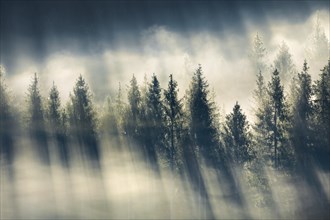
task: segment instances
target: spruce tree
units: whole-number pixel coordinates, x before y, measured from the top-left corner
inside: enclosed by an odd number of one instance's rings
[[[115,103],[114,106],[117,123],[118,131],[119,132],[122,134],[123,132],[124,114],[125,110],[125,104],[123,100],[123,96],[122,91],[121,84],[119,83],[117,95],[115,99]]]
[[[277,69],[284,83],[286,83],[290,81],[295,72],[295,66],[293,62],[291,53],[289,52],[289,48],[285,42],[282,42],[282,43],[279,48],[279,51],[274,62],[274,68]]]
[[[219,143],[218,139],[219,133],[215,127],[214,121],[213,123],[215,110],[214,103],[210,102],[209,97],[209,93],[208,84],[203,75],[202,68],[200,65],[195,72],[193,76],[188,97],[188,101],[190,117],[190,134],[197,151],[199,151],[206,161],[212,164],[218,163],[219,157]]]
[[[320,22],[319,15],[317,15],[316,21],[314,25],[312,36],[312,47],[310,51],[310,57],[315,64],[314,65],[319,63],[320,62],[322,63],[327,61],[330,57],[329,51],[330,49],[330,44],[323,27],[322,27]]]
[[[61,113],[60,106],[61,106],[59,94],[57,88],[53,82],[53,86],[51,87],[48,99],[47,114],[49,121],[50,127],[54,133],[55,133],[59,132],[60,128],[61,117]]]
[[[257,33],[253,40],[251,50],[249,55],[252,65],[254,72],[258,72],[260,71],[264,72],[267,68],[266,61],[266,56],[267,54],[266,49],[260,35]]]
[[[251,137],[249,133],[249,126],[245,116],[241,109],[241,108],[237,101],[233,109],[233,112],[226,116],[226,121],[225,128],[224,137],[226,148],[230,155],[231,160],[236,164],[242,166],[251,159],[252,153],[250,148],[251,142]]]
[[[58,152],[62,161],[66,166],[68,162],[68,158],[67,131],[67,119],[65,111],[61,109],[61,103],[59,93],[57,88],[53,82],[53,85],[50,90],[48,100],[46,111],[46,115],[48,120],[49,129],[51,138],[55,141],[58,148]]]
[[[311,121],[312,116],[313,112],[312,99],[312,86],[311,77],[308,71],[309,68],[305,59],[303,66],[303,70],[300,74],[299,72],[297,78],[295,85],[295,91],[291,91],[297,94],[293,97],[292,118],[292,122],[291,137],[298,161],[301,165],[308,164],[309,160],[308,156],[313,152],[311,152],[312,144]]]
[[[97,162],[99,159],[99,151],[97,135],[96,130],[96,117],[95,112],[93,106],[91,94],[89,88],[84,79],[80,74],[77,80],[73,90],[73,95],[70,95],[70,103],[69,114],[71,130],[73,136],[78,143],[83,154],[89,158]]]
[[[148,155],[147,155],[151,160],[155,162],[156,158],[156,150],[160,150],[164,148],[164,126],[163,121],[164,117],[163,106],[161,96],[161,90],[159,82],[155,74],[154,74],[146,92],[146,99],[145,114],[144,130],[143,134],[146,148]]]
[[[40,159],[44,162],[49,163],[49,154],[47,142],[47,135],[45,125],[44,115],[44,111],[42,103],[42,99],[39,88],[39,79],[35,73],[31,83],[28,89],[28,124],[31,137],[35,142]]]
[[[136,139],[139,137],[140,133],[139,127],[140,123],[141,94],[135,77],[134,74],[130,82],[130,86],[128,92],[128,105],[126,113],[125,131],[127,132],[128,136],[134,139]]]
[[[271,110],[271,118],[272,116],[271,126],[273,138],[272,147],[274,151],[273,154],[273,160],[275,168],[279,168],[280,162],[284,163],[284,162],[288,163],[289,161],[288,157],[291,153],[288,147],[286,133],[287,129],[287,125],[286,123],[288,119],[287,108],[283,91],[283,87],[280,80],[279,73],[276,68],[273,73],[272,78],[268,85],[268,92]]]
[[[270,100],[267,93],[267,90],[261,70],[257,76],[256,84],[257,82],[257,87],[254,92],[255,108],[254,110],[255,114],[255,122],[253,126],[254,133],[255,151],[260,161],[261,160],[269,160],[271,156],[269,148],[270,148],[273,139],[271,131],[272,119],[271,112],[272,110],[270,104],[269,105]]]
[[[13,131],[17,130],[17,125],[14,119],[13,109],[11,105],[10,104],[10,99],[4,77],[4,69],[1,65],[0,68],[0,158],[10,164],[13,162],[14,152],[14,138],[15,132]]]
[[[180,168],[181,164],[182,146],[181,139],[183,135],[184,118],[183,113],[183,106],[182,102],[178,97],[178,93],[177,82],[173,78],[172,73],[169,77],[168,88],[164,92],[164,101],[165,123],[165,130],[167,141],[167,157],[170,162],[170,166],[173,171],[175,167]]]
[[[315,123],[314,127],[316,142],[316,157],[325,168],[330,169],[329,162],[328,164],[328,159],[330,155],[330,59],[327,64],[321,71],[320,78],[316,82],[313,88],[315,95],[314,101],[315,109]]]

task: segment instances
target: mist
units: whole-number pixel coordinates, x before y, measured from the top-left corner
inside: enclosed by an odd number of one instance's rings
[[[164,219],[207,219],[211,218],[222,219],[271,219],[275,218],[280,219],[295,218],[302,219],[326,217],[329,213],[325,210],[319,212],[321,207],[315,207],[315,200],[318,200],[315,189],[309,187],[305,181],[298,181],[291,177],[276,174],[273,169],[264,167],[264,177],[268,182],[271,191],[262,191],[262,189],[251,186],[251,173],[232,167],[236,184],[240,186],[243,198],[243,206],[238,205],[232,198],[225,181],[221,182],[217,179],[215,171],[207,166],[200,164],[204,183],[208,194],[208,201],[195,189],[188,177],[181,177],[164,169],[157,175],[141,157],[140,153],[123,146],[116,146],[109,140],[103,139],[101,169],[96,169],[87,164],[82,155],[72,156],[70,169],[63,167],[56,153],[52,151],[51,166],[46,166],[37,162],[38,158],[33,153],[30,143],[18,143],[25,148],[19,149],[19,155],[10,169],[16,176],[11,177],[5,164],[1,164],[1,217],[7,219],[51,219],[65,219],[69,218],[86,219],[92,218],[99,219],[137,219],[141,218]],[[315,171],[328,200],[330,195],[329,188],[329,174],[319,170]]]
[[[324,90],[329,91],[329,56],[330,22],[329,3],[308,1],[269,2],[253,1],[246,2],[206,1],[205,5],[198,1],[140,1],[102,1],[94,3],[90,1],[33,2],[5,1],[1,2],[0,64],[1,68],[1,128],[1,158],[0,219],[245,219],[329,219],[330,198],[329,143],[326,111],[320,103],[322,80],[326,81]],[[260,114],[268,115],[270,122],[278,113],[267,113],[267,106],[272,106],[271,100],[260,104],[256,94],[259,72],[264,78],[265,88],[263,96],[269,96],[276,69],[282,70],[278,63],[284,48],[288,48],[290,70],[279,74],[286,116],[279,120],[279,130],[260,126]],[[306,101],[312,109],[306,120],[301,119],[298,79],[306,71],[310,76],[310,100]],[[166,105],[166,97],[172,76],[177,84],[178,116],[169,115]],[[192,108],[197,75],[202,74],[200,85],[205,86],[201,91],[205,92],[207,110],[198,112],[201,103]],[[153,91],[159,92],[163,117],[157,122],[157,109],[150,108]],[[263,42],[262,67],[256,65],[254,50],[256,38]],[[242,137],[237,138],[231,127],[236,115],[242,121]],[[203,120],[204,111],[210,119],[208,127],[193,120]],[[316,36],[323,41],[327,47],[320,48]],[[133,102],[139,103],[136,117]],[[247,154],[242,163],[235,161]],[[135,90],[134,79],[137,81],[138,96]],[[159,91],[153,87],[159,82]],[[244,144],[238,144],[243,138]]]
[[[205,74],[211,86],[215,91],[218,104],[228,112],[235,101],[239,101],[248,112],[252,109],[249,103],[252,99],[251,95],[254,88],[257,73],[253,69],[249,60],[249,55],[253,38],[257,33],[263,38],[267,52],[267,65],[271,66],[282,42],[287,44],[297,70],[301,68],[304,59],[311,60],[310,56],[307,52],[308,48],[312,47],[313,30],[318,16],[321,27],[325,30],[329,30],[329,13],[324,10],[318,10],[302,21],[292,23],[278,19],[268,18],[266,27],[255,24],[248,18],[244,19],[247,31],[242,36],[236,33],[226,32],[220,36],[213,32],[203,32],[183,33],[177,32],[165,26],[153,26],[145,30],[138,32],[134,43],[127,42],[118,44],[116,49],[104,47],[100,51],[91,53],[87,51],[77,53],[76,51],[63,49],[61,45],[53,45],[48,56],[41,62],[29,56],[19,57],[15,61],[17,65],[7,71],[9,87],[14,91],[22,91],[14,95],[21,99],[25,92],[16,88],[27,88],[30,79],[34,72],[38,73],[43,85],[42,89],[45,93],[53,82],[57,83],[64,100],[67,100],[75,79],[81,74],[87,78],[97,101],[103,101],[107,95],[114,95],[118,87],[118,83],[125,85],[134,73],[141,84],[145,76],[149,78],[154,72],[158,75],[162,86],[166,85],[166,81],[169,74],[174,74],[181,88],[181,96],[189,86],[189,81],[195,68],[201,63],[204,68]],[[311,63],[312,77],[317,77],[322,66],[327,61],[325,57],[317,63]],[[329,40],[329,31],[324,31],[325,34]],[[265,72],[265,76],[270,75],[271,70]]]

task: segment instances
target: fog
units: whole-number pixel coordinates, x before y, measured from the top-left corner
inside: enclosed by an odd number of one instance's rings
[[[230,111],[235,101],[239,101],[248,114],[251,110],[252,92],[255,87],[256,74],[251,65],[249,58],[253,39],[258,32],[261,37],[267,52],[266,62],[269,67],[272,65],[282,41],[287,44],[297,70],[301,72],[302,64],[304,59],[310,60],[310,56],[307,52],[312,46],[313,31],[318,17],[320,25],[329,40],[329,12],[325,10],[318,10],[305,20],[292,22],[288,20],[276,18],[266,18],[266,25],[253,24],[253,20],[248,18],[244,19],[245,27],[247,34],[240,34],[228,32],[218,36],[217,33],[204,31],[188,33],[177,32],[165,26],[153,26],[138,33],[134,43],[118,43],[115,49],[105,47],[101,50],[93,53],[89,51],[78,53],[73,50],[66,50],[59,46],[60,50],[53,46],[50,54],[41,62],[32,58],[34,57],[19,56],[16,61],[17,65],[11,73],[7,71],[8,85],[17,98],[22,98],[25,92],[23,88],[27,88],[29,80],[35,71],[40,75],[42,91],[46,93],[54,81],[57,86],[64,101],[68,100],[69,94],[79,73],[85,76],[91,87],[97,101],[103,101],[108,94],[113,95],[117,92],[119,82],[123,85],[127,85],[133,74],[137,77],[138,82],[142,84],[145,76],[149,79],[154,72],[161,82],[162,87],[166,86],[168,75],[172,73],[177,80],[180,87],[181,97],[188,87],[193,71],[201,64],[207,79],[216,94],[216,100],[219,106],[224,107],[226,112]],[[316,78],[327,59],[310,63],[312,77]],[[266,79],[271,74],[271,67],[265,74]]]
[[[150,219],[203,219],[207,218],[226,219],[285,219],[289,218],[308,219],[312,217],[321,218],[326,218],[328,211],[315,206],[315,201],[319,199],[314,189],[309,186],[306,182],[280,173],[269,167],[263,167],[264,177],[268,182],[270,188],[265,190],[255,187],[249,182],[253,177],[249,171],[232,168],[236,184],[241,190],[243,205],[237,204],[233,199],[225,180],[220,183],[214,171],[203,164],[199,164],[208,197],[206,199],[186,176],[182,176],[169,172],[167,168],[162,168],[159,173],[155,173],[134,149],[127,147],[124,143],[121,147],[113,144],[110,139],[104,138],[101,145],[102,152],[101,169],[93,168],[84,157],[76,152],[70,152],[71,164],[69,168],[62,165],[54,148],[49,141],[51,160],[50,166],[39,163],[33,150],[33,146],[29,139],[23,136],[18,141],[19,149],[15,162],[11,166],[1,163],[1,219],[66,219],[70,218],[79,219]],[[329,174],[321,171],[315,171],[328,201],[330,197],[329,186]],[[74,142],[69,145],[74,146]]]
[[[103,13],[95,13],[79,21],[86,13],[82,13],[73,21],[68,21],[59,29],[47,29],[47,24],[52,24],[51,19],[31,22],[35,28],[28,31],[32,36],[17,35],[9,42],[10,34],[6,33],[1,41],[1,66],[5,68],[5,81],[9,91],[11,103],[20,116],[16,120],[25,125],[14,130],[14,141],[15,157],[11,164],[7,162],[5,153],[1,155],[0,219],[289,219],[329,218],[330,173],[312,164],[304,177],[291,175],[260,161],[255,161],[243,167],[227,164],[228,172],[216,170],[195,155],[195,164],[187,164],[182,173],[172,172],[168,164],[160,158],[155,169],[142,153],[138,143],[119,135],[118,139],[99,133],[101,159],[98,167],[79,151],[79,143],[69,138],[69,165],[64,165],[51,138],[47,140],[50,158],[49,164],[41,163],[35,145],[29,135],[25,120],[27,92],[34,73],[38,74],[41,93],[44,102],[54,82],[59,91],[62,107],[66,107],[79,74],[85,78],[92,93],[98,120],[101,121],[106,97],[115,98],[120,82],[125,103],[129,83],[134,73],[140,87],[156,73],[162,88],[166,88],[170,73],[178,81],[179,99],[185,96],[194,72],[200,65],[214,95],[222,123],[227,113],[231,112],[235,103],[239,102],[250,123],[254,122],[254,106],[253,91],[256,87],[256,76],[258,72],[253,65],[250,57],[253,40],[258,33],[266,49],[264,80],[269,80],[274,69],[274,61],[283,42],[288,46],[294,65],[295,72],[302,71],[303,61],[307,60],[312,78],[316,80],[329,57],[314,58],[314,41],[316,22],[329,40],[330,15],[327,7],[313,7],[311,2],[307,8],[309,13],[303,16],[293,12],[291,16],[280,16],[291,10],[281,11],[281,7],[269,14],[260,5],[260,19],[246,10],[225,11],[223,15],[214,19],[229,17],[206,24],[207,10],[195,20],[191,14],[176,12],[174,16],[182,17],[180,24],[175,24],[176,19],[165,22],[145,22],[139,26],[138,15],[128,9],[133,15],[128,20],[136,18],[136,22],[121,21],[125,28],[120,29],[110,22],[90,28],[102,20]],[[25,23],[16,26],[19,20],[5,22],[15,34]],[[285,83],[285,95],[288,95],[290,81]],[[75,28],[84,30],[82,37]],[[149,20],[148,13],[142,18]],[[60,19],[53,23],[59,26]],[[94,18],[93,22],[87,21],[90,17]],[[189,168],[198,173],[191,174]],[[58,33],[53,30],[64,30]],[[112,11],[115,17],[119,15]]]

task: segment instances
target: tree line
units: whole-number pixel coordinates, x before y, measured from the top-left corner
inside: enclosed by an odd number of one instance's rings
[[[232,112],[225,116],[225,123],[220,123],[218,110],[201,66],[196,69],[191,80],[189,88],[183,98],[178,97],[178,84],[170,74],[167,88],[162,89],[156,75],[152,75],[151,81],[139,86],[134,74],[130,82],[127,93],[127,100],[124,99],[122,89],[120,85],[115,99],[108,98],[101,115],[97,115],[90,90],[84,78],[80,75],[77,80],[66,106],[62,105],[57,87],[53,84],[45,102],[40,93],[38,76],[35,74],[28,89],[27,98],[26,122],[29,134],[42,161],[49,163],[48,140],[52,140],[56,143],[59,155],[66,164],[69,160],[70,142],[76,143],[75,149],[88,159],[98,161],[100,157],[99,141],[103,136],[108,137],[118,144],[124,139],[130,143],[134,143],[137,151],[142,152],[152,165],[156,166],[161,163],[172,170],[181,171],[184,166],[183,155],[189,148],[200,160],[217,168],[225,161],[242,167],[252,163],[255,159],[260,159],[277,169],[296,169],[314,164],[326,169],[330,169],[327,160],[330,154],[329,134],[330,130],[330,82],[329,63],[322,69],[318,80],[312,82],[307,62],[305,60],[301,72],[293,76],[289,94],[285,96],[279,71],[275,68],[269,82],[265,82],[262,71],[257,74],[254,96],[255,101],[254,112],[256,120],[252,123],[248,122],[247,118],[238,102],[233,106]],[[1,73],[1,112],[1,137],[2,155],[10,161],[13,157],[14,153],[15,132],[19,126],[5,85],[3,73]]]
[[[239,172],[248,173],[248,183],[264,196],[256,203],[268,206],[274,203],[271,195],[270,182],[263,168],[269,167],[286,175],[290,175],[298,181],[303,181],[309,186],[316,197],[317,210],[326,211],[329,203],[315,169],[329,171],[330,143],[330,59],[321,71],[317,80],[312,82],[307,62],[305,61],[300,72],[292,77],[288,95],[284,93],[284,87],[278,70],[274,69],[268,82],[264,78],[264,72],[258,71],[254,93],[254,122],[249,122],[239,103],[235,103],[231,112],[225,116],[225,120],[221,121],[218,109],[201,66],[196,69],[192,77],[189,88],[183,98],[178,95],[179,87],[172,74],[169,78],[167,87],[162,89],[156,75],[152,75],[149,83],[146,79],[143,85],[139,85],[134,74],[129,82],[126,100],[120,84],[115,98],[108,97],[101,111],[93,102],[92,94],[84,78],[80,75],[76,81],[68,102],[62,105],[59,92],[54,82],[45,100],[42,96],[39,87],[39,77],[34,74],[26,95],[27,107],[24,116],[24,123],[17,119],[21,117],[14,107],[1,70],[0,91],[0,122],[1,160],[10,166],[15,158],[16,152],[28,146],[18,143],[22,135],[29,137],[33,149],[41,163],[49,165],[53,154],[57,155],[63,166],[69,168],[77,155],[83,163],[101,169],[101,156],[111,157],[111,152],[118,150],[132,151],[140,155],[147,165],[155,174],[160,175],[160,170],[166,169],[176,176],[188,178],[193,190],[199,194],[204,207],[202,211],[205,218],[213,218],[212,211],[205,180],[203,176],[205,166],[210,168],[215,172],[218,182],[229,188],[225,191],[237,206],[244,207],[243,194],[237,180],[237,173],[232,170],[238,168]],[[104,154],[104,146],[109,154]]]

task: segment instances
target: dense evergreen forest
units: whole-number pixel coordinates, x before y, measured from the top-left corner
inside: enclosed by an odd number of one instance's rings
[[[197,67],[191,80],[189,89],[184,97],[178,97],[179,87],[173,75],[169,75],[167,88],[161,88],[156,74],[139,86],[134,74],[129,84],[125,98],[120,83],[117,95],[107,99],[102,108],[97,108],[93,102],[92,94],[85,79],[80,75],[70,95],[70,100],[64,105],[61,101],[60,95],[55,84],[49,90],[49,94],[40,94],[38,74],[34,75],[26,94],[26,102],[19,105],[25,107],[24,115],[19,115],[18,110],[13,108],[13,100],[8,93],[3,72],[1,72],[0,96],[1,136],[1,166],[7,166],[10,177],[15,179],[15,171],[13,165],[18,151],[28,146],[17,141],[23,136],[29,139],[31,149],[35,154],[35,159],[45,166],[51,166],[55,157],[65,170],[74,165],[73,161],[79,158],[83,166],[91,167],[103,170],[105,165],[101,160],[105,155],[110,160],[119,152],[135,152],[146,164],[148,170],[159,177],[162,170],[166,170],[177,178],[185,178],[199,197],[199,202],[204,206],[200,209],[202,218],[214,218],[214,211],[210,202],[204,173],[206,168],[211,170],[225,194],[234,205],[243,209],[248,202],[257,207],[271,207],[275,204],[272,194],[272,185],[289,176],[291,181],[304,184],[312,195],[307,211],[299,210],[293,216],[301,217],[299,212],[306,214],[310,217],[329,217],[329,198],[318,177],[316,170],[329,172],[330,144],[330,60],[322,69],[317,80],[312,82],[307,61],[305,61],[298,73],[292,73],[289,94],[284,94],[283,77],[283,68],[274,68],[271,72],[271,79],[266,83],[263,70],[257,73],[254,94],[256,119],[253,123],[248,121],[239,103],[234,103],[232,110],[221,124],[219,114],[201,65]],[[259,193],[257,197],[250,201],[246,201],[239,179],[243,175],[248,187]],[[268,169],[276,173],[273,180],[267,177]],[[250,218],[249,213],[242,211],[243,218]],[[290,198],[282,198],[282,202],[290,202]],[[268,210],[277,216],[276,210]],[[173,195],[181,193],[172,191]],[[306,198],[298,193],[298,197]]]

